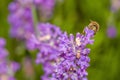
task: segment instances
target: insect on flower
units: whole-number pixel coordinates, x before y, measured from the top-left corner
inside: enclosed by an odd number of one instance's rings
[[[97,30],[98,32],[99,30],[99,24],[95,21],[91,21],[89,25],[88,24],[88,28],[94,31],[96,35]]]
[[[94,34],[97,34],[95,33],[99,31],[99,27],[100,27],[98,23],[96,21],[92,21],[92,19],[88,26],[89,29],[94,31]],[[83,31],[83,35],[85,32],[86,31]]]

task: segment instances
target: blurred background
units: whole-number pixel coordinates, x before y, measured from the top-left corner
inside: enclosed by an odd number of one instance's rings
[[[58,26],[60,26],[63,31],[68,31],[66,32],[75,34],[77,32],[82,32],[83,28],[89,24],[90,22],[90,20],[96,21],[98,22],[100,26],[100,30],[99,31],[96,35],[95,37],[95,41],[94,45],[90,46],[91,50],[90,56],[91,60],[90,65],[91,65],[88,69],[88,74],[89,72],[88,79],[89,80],[120,80],[119,78],[120,70],[120,27],[120,0],[59,0],[56,4],[54,12],[52,17],[49,21],[49,22]],[[25,50],[23,46],[22,46],[14,39],[10,38],[9,33],[10,26],[8,23],[8,22],[7,18],[9,14],[8,7],[9,3],[13,1],[11,0],[0,0],[0,37],[4,37],[7,41],[7,43],[6,47],[9,51],[10,55],[10,59],[13,60],[20,62],[22,65],[24,67],[24,62],[22,61],[27,61],[29,66],[34,65],[28,69],[32,71],[26,72],[28,71],[24,72],[24,69],[26,70],[26,68],[20,70],[16,73],[17,80],[39,80],[40,77],[38,77],[42,74],[41,65],[36,65],[35,66],[34,61],[36,55],[32,53],[34,53],[36,52],[29,52]],[[23,74],[27,74],[28,73],[32,73],[29,75],[35,75],[35,78],[28,79],[25,79]],[[29,55],[27,53],[31,53],[30,56],[31,55],[32,56],[33,60],[30,60],[28,61],[28,57],[26,60],[25,55]],[[109,29],[111,26],[115,28],[111,30],[109,30]],[[110,34],[114,34],[113,36],[109,36]],[[30,61],[33,63],[30,63],[28,62]],[[35,68],[32,70],[30,69]]]

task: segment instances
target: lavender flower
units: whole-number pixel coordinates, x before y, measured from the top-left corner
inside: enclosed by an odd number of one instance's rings
[[[38,33],[39,31],[38,35],[32,34],[31,35],[27,40],[26,44],[29,50],[36,49],[37,48],[41,49],[41,46],[45,46],[45,47],[48,46],[56,47],[58,41],[57,40],[58,37],[61,33],[60,29],[54,25],[47,23],[39,23],[37,27],[38,29]],[[43,48],[42,50],[44,50],[44,47]]]
[[[4,39],[2,38],[0,38],[0,80],[15,80],[14,76],[13,78],[15,72],[19,69],[19,64],[15,62],[10,62],[7,60],[8,52],[4,47],[6,43]]]
[[[87,77],[85,77],[89,74],[86,71],[86,70],[89,66],[89,62],[90,60],[88,56],[89,52],[90,54],[90,49],[85,47],[88,44],[93,44],[94,40],[90,39],[94,37],[95,32],[87,27],[86,26],[85,31],[84,29],[85,35],[78,33],[77,34],[75,40],[74,37],[72,34],[69,37],[66,32],[63,34],[60,30],[60,29],[55,26],[48,23],[46,24],[41,23],[41,24],[38,25],[39,35],[35,36],[34,34],[32,35],[29,41],[31,41],[28,43],[31,43],[33,45],[32,48],[38,48],[39,50],[39,52],[37,56],[36,62],[37,64],[41,64],[43,65],[44,75],[40,78],[42,78],[42,80],[77,80],[87,80]]]
[[[39,0],[15,0],[14,2],[10,3],[9,7],[10,15],[9,14],[8,20],[11,26],[10,32],[11,36],[12,37],[20,39],[23,39],[28,38],[29,35],[31,35],[31,33],[34,33],[34,26],[33,17],[32,10],[33,6],[35,6],[37,11],[37,8],[39,13],[39,10],[41,15],[42,13],[41,18],[44,16],[44,20],[46,18],[50,18],[48,17],[52,14],[53,8],[55,4],[55,0],[41,0],[43,1]]]
[[[34,0],[35,4],[37,5],[40,12],[40,15],[42,20],[46,20],[50,18],[52,14],[56,1],[57,0]]]
[[[114,12],[118,11],[120,8],[120,0],[111,0],[111,11]]]
[[[0,47],[4,47],[6,44],[5,40],[2,38],[0,38]]]
[[[16,72],[18,69],[19,71],[20,65],[16,62],[11,62],[10,67],[13,71],[14,72]]]
[[[27,2],[25,1],[29,1],[31,0],[26,0],[22,2],[21,0],[16,0],[10,4],[9,7],[10,14],[8,18],[8,20],[11,26],[10,33],[12,37],[20,39],[23,39],[27,36],[31,34],[29,33],[33,33],[33,24],[32,15],[31,8],[30,4],[29,6],[30,2]],[[22,4],[24,3],[23,2],[25,2],[27,3]]]
[[[108,26],[107,32],[107,36],[110,38],[115,38],[117,34],[117,31],[115,27],[114,26],[110,26],[109,28]]]
[[[41,64],[43,65],[44,75],[42,76],[42,80],[50,80],[50,76],[51,76],[53,72],[54,66],[53,67],[55,60],[56,62],[57,54],[59,53],[58,44],[58,38],[61,34],[62,33],[60,29],[57,27],[51,24],[47,23],[40,23],[38,26],[38,31],[39,31],[38,35],[36,35],[32,34],[31,38],[28,38],[31,40],[27,40],[29,50],[30,49],[39,49],[39,54],[38,52],[36,62],[37,64]],[[29,42],[30,44],[32,46],[29,46]]]
[[[90,49],[85,47],[87,46],[85,45],[89,44],[93,44],[93,41],[95,41],[90,38],[93,38],[94,34],[94,31],[89,29],[88,28],[87,26],[85,29],[85,35],[78,33],[77,34],[75,39],[74,36],[72,34],[69,36],[67,36],[67,33],[63,33],[65,34],[60,37],[60,42],[59,47],[60,53],[58,53],[58,60],[56,64],[54,74],[52,74],[53,80],[87,80],[87,77],[85,77],[89,74],[86,71],[86,70],[89,66],[90,58],[88,56],[89,52],[90,54]]]
[[[5,40],[2,38],[0,38],[0,61],[2,61],[8,56],[8,52],[4,47],[6,44]],[[1,70],[0,69],[0,71],[1,71]]]

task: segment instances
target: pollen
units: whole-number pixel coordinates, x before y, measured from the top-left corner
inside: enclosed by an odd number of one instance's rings
[[[79,59],[81,55],[80,56],[80,51],[77,51],[76,58],[78,58]]]
[[[45,41],[50,40],[51,36],[49,35],[45,35],[47,36],[39,37],[40,42],[41,41]]]
[[[77,37],[76,40],[76,45],[79,46],[81,45],[80,38]]]

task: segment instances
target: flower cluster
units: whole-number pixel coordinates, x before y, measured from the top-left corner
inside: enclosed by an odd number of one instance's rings
[[[0,80],[15,80],[14,75],[14,74],[19,68],[19,64],[15,62],[10,62],[7,60],[8,52],[4,47],[6,43],[4,39],[2,38],[0,38]]]
[[[47,17],[45,18],[50,18],[47,16],[50,16],[52,14],[53,8],[55,4],[55,0],[16,0],[10,4],[9,7],[10,14],[8,18],[8,20],[11,26],[10,32],[11,36],[12,37],[20,39],[24,39],[32,33],[34,32],[34,25],[33,16],[32,12],[33,6],[37,9],[38,9],[38,11],[35,11],[39,13],[40,10],[40,15],[41,13],[43,17],[44,14],[44,18]]]
[[[75,37],[71,34],[69,37],[67,34],[68,33],[64,33],[60,38],[59,49],[60,53],[58,53],[58,60],[56,64],[57,65],[55,69],[54,74],[51,76],[56,80],[87,80],[87,77],[85,77],[89,74],[86,71],[86,70],[89,65],[90,58],[88,56],[89,52],[90,54],[90,49],[85,47],[87,46],[85,45],[89,44],[93,44],[94,40],[90,39],[93,38],[94,34],[94,31],[87,28],[89,27],[86,27],[85,29],[85,35],[78,33],[76,34],[76,38],[73,38]]]
[[[40,16],[42,20],[45,19],[43,20],[48,19],[51,17],[56,1],[56,0],[34,0],[35,4],[37,5],[40,12]]]
[[[11,26],[10,33],[12,37],[20,39],[24,39],[25,37],[26,36],[33,32],[33,23],[32,16],[31,5],[32,5],[30,1],[31,0],[24,0],[26,1],[20,0],[16,0],[10,4],[9,7],[10,14],[8,18],[9,22]]]
[[[55,64],[53,64],[55,61],[57,57],[58,52],[59,54],[58,45],[58,38],[61,34],[62,33],[60,29],[54,25],[48,23],[44,24],[45,23],[40,23],[39,25],[38,23],[38,28],[39,32],[37,36],[33,34],[32,33],[31,39],[30,37],[28,41],[27,39],[28,47],[28,49],[37,49],[35,48],[39,49],[39,52],[37,56],[36,62],[37,64],[41,64],[43,65],[43,69],[45,73],[42,77],[42,80],[49,80],[49,77],[53,72],[54,67],[52,66]]]
[[[68,37],[67,33],[64,33],[57,27],[48,23],[44,24],[45,23],[42,23],[38,25],[39,34],[37,35],[32,34],[28,41],[28,47],[31,47],[28,49],[39,49],[39,54],[38,52],[36,62],[37,64],[41,64],[43,65],[44,75],[42,76],[42,80],[87,80],[87,74],[86,70],[89,65],[90,58],[89,60],[88,54],[90,53],[90,49],[85,47],[89,44],[93,44],[94,40],[91,39],[94,37],[95,32],[89,28],[87,26],[84,30],[84,34],[77,33],[75,40],[74,37],[72,34],[69,36]]]

